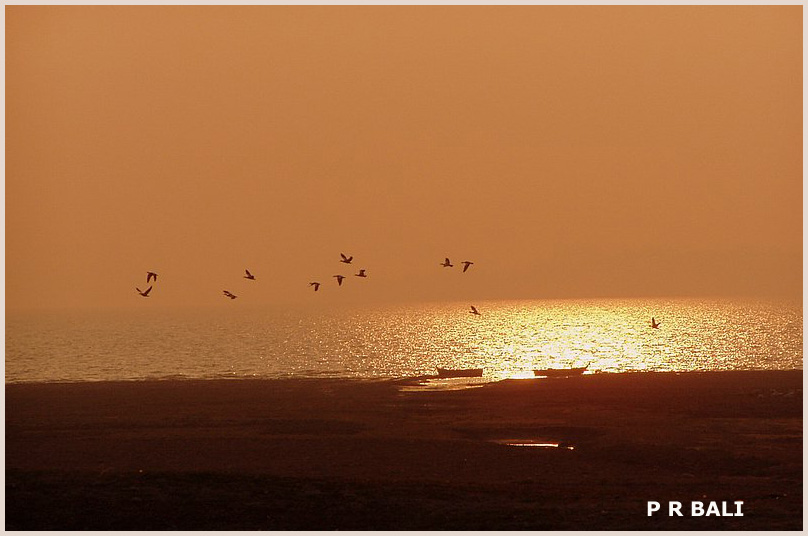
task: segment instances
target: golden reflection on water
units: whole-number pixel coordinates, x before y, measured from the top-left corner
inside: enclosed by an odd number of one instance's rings
[[[782,368],[801,368],[802,329],[800,309],[785,310],[759,303],[753,305],[681,300],[629,301],[604,300],[595,302],[494,302],[478,305],[481,316],[470,315],[459,305],[452,311],[441,305],[419,316],[413,329],[401,336],[412,337],[411,346],[424,352],[413,352],[411,359],[421,359],[430,364],[427,370],[414,362],[410,365],[429,374],[431,367],[458,368],[484,367],[484,375],[488,380],[534,378],[533,369],[582,367],[589,364],[587,374],[601,372],[710,370],[770,368],[775,361]],[[652,316],[663,321],[659,330],[649,325]]]
[[[434,376],[437,368],[484,368],[482,383],[504,379],[533,379],[533,369],[588,367],[587,374],[605,372],[746,369],[802,369],[802,306],[797,303],[719,300],[637,300],[477,301],[480,316],[469,314],[469,303],[453,303],[301,310],[273,309],[192,311],[180,313],[152,312],[140,314],[24,317],[6,316],[6,381],[73,381],[165,378],[326,377],[380,378]],[[663,321],[659,329],[650,328],[650,317]]]

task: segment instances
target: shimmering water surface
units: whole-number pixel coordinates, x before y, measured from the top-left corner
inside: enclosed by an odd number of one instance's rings
[[[315,377],[396,378],[435,374],[437,366],[452,368],[485,367],[482,381],[532,377],[533,368],[584,366],[587,362],[592,373],[602,372],[743,369],[802,369],[802,303],[726,300],[581,300],[476,302],[481,316],[470,315],[467,303],[382,306],[322,310],[224,307],[201,310],[155,310],[147,307],[130,312],[32,313],[6,314],[6,382],[128,380],[183,378],[244,378]],[[652,315],[663,322],[659,330],[649,327]]]

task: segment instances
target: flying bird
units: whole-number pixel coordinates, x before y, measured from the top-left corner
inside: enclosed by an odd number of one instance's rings
[[[347,257],[342,253],[340,253],[341,259],[340,263],[341,262],[348,264],[350,264],[353,258],[353,256]]]
[[[470,310],[469,313],[475,315],[480,315],[480,314],[476,308],[476,307],[472,305]]]
[[[446,267],[453,267],[453,266],[450,262],[449,258],[445,258],[445,260],[442,264],[441,262],[441,266]]]
[[[367,277],[366,272],[365,274],[365,269],[360,269],[359,273],[355,274],[354,275],[358,277]]]
[[[339,286],[340,285],[341,287],[342,282],[345,277],[341,275],[334,275],[333,278],[334,276],[337,280]]]
[[[251,274],[249,270],[245,270],[246,274],[244,277],[245,278],[251,280],[255,280],[255,276]]]
[[[152,277],[156,283],[158,275],[159,274],[149,271],[147,271],[147,283],[151,281]]]
[[[149,297],[149,294],[152,289],[152,286],[149,286],[145,291],[141,291],[140,289],[136,287],[137,292],[142,296],[145,297]]]
[[[226,290],[223,291],[224,296],[230,298],[230,299],[234,299],[238,297],[237,296]]]
[[[315,292],[318,291],[320,284],[319,282],[310,282],[309,284],[310,286],[314,286],[314,290]]]
[[[464,265],[463,270],[463,272],[466,272],[470,265],[474,264],[473,262],[469,261],[463,261],[462,264]]]
[[[655,321],[655,319],[656,318],[652,317],[651,322],[651,327],[655,329],[659,329],[659,325],[661,324],[661,320],[660,322]]]

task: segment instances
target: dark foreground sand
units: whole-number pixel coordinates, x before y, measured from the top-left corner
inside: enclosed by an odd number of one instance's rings
[[[463,391],[421,392],[401,391],[403,382],[368,382],[339,380],[201,381],[20,385],[6,385],[6,529],[95,529],[140,530],[265,529],[510,530],[535,529],[802,530],[802,371],[764,372],[604,374],[559,380],[511,380]],[[689,517],[692,500],[715,501],[744,501],[741,517]],[[684,502],[685,517],[646,516],[648,500]],[[567,444],[575,449],[507,446],[494,441],[509,438]]]

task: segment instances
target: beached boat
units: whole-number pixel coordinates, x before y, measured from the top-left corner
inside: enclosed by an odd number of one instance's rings
[[[534,369],[534,376],[559,377],[578,376],[583,374],[588,369],[588,363],[586,366],[574,368],[564,368],[560,369],[556,368],[544,369]]]
[[[437,367],[438,376],[442,378],[465,377],[481,377],[483,373],[483,368],[465,369],[448,369]]]

